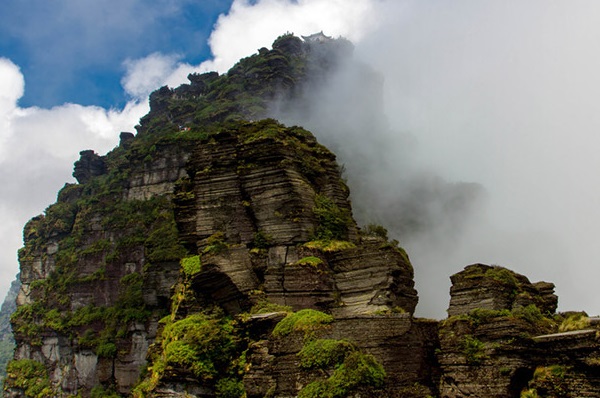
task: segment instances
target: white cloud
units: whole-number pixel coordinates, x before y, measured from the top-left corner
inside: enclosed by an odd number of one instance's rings
[[[3,142],[7,137],[10,129],[11,119],[16,109],[17,100],[23,95],[24,89],[24,79],[18,67],[8,59],[4,58],[0,58],[0,149]]]
[[[24,92],[23,77],[18,67],[9,60],[0,59],[0,184],[2,191],[0,198],[0,265],[0,295],[5,292],[18,270],[16,253],[21,244],[21,231],[24,224],[31,217],[42,212],[49,204],[55,202],[57,192],[65,183],[74,181],[71,176],[73,164],[82,149],[92,149],[103,154],[117,145],[120,131],[133,131],[133,127],[148,110],[147,102],[130,102],[122,110],[67,104],[49,109],[35,108],[19,108],[18,101]]]
[[[178,56],[155,53],[139,59],[130,59],[125,61],[126,73],[121,82],[123,87],[128,94],[137,99],[144,100],[151,92],[164,85],[175,87],[188,82],[187,77],[189,73],[210,71],[227,72],[239,59],[255,54],[260,47],[268,47],[279,36],[287,32],[291,32],[297,35],[308,35],[321,31],[327,35],[335,37],[342,36],[351,40],[358,40],[374,28],[376,20],[376,0],[357,0],[350,2],[342,0],[261,0],[257,1],[235,0],[228,13],[220,16],[209,39],[213,58],[195,66],[180,62]]]
[[[126,60],[125,64],[127,71],[121,82],[123,87],[127,93],[135,98],[142,99],[146,98],[150,93],[163,85],[171,74],[177,69],[177,65],[178,57],[174,55],[166,55],[155,53],[137,60]]]
[[[24,79],[18,67],[8,59],[0,57],[0,103],[3,110],[15,106],[17,100],[23,95],[24,89]]]
[[[268,47],[279,35],[289,32],[299,35],[309,35],[323,30],[326,35],[337,37],[343,36],[351,40],[358,40],[373,27],[375,21],[374,8],[376,2],[372,0],[355,0],[351,2],[343,0],[261,0],[254,2],[243,0],[235,0],[228,14],[220,16],[209,39],[214,59],[201,64],[203,70],[216,70],[224,73],[239,59],[255,53],[259,47]]]

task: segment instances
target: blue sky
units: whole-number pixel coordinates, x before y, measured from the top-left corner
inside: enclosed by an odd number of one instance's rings
[[[585,309],[599,315],[600,300],[595,283],[600,276],[600,180],[597,176],[600,169],[600,51],[600,2],[595,0],[559,1],[550,0],[506,1],[456,0],[251,0],[1,0],[0,5],[0,288],[0,296],[6,291],[18,269],[15,253],[22,244],[22,226],[56,200],[56,192],[67,182],[74,182],[71,169],[81,150],[92,149],[103,155],[117,144],[119,132],[131,130],[148,110],[148,94],[163,85],[178,86],[190,72],[226,71],[239,59],[254,53],[287,31],[303,36],[323,30],[326,35],[348,37],[355,45],[355,58],[375,70],[382,78],[383,105],[391,131],[403,133],[386,136],[386,154],[360,154],[367,161],[388,160],[388,167],[372,178],[386,182],[416,171],[453,181],[479,182],[487,189],[489,200],[479,218],[472,220],[466,235],[446,241],[438,236],[420,236],[403,243],[413,262],[420,301],[417,311],[426,316],[443,317],[448,298],[449,276],[473,261],[505,265],[536,280],[555,281],[562,309]],[[321,141],[337,140],[359,154],[376,132],[369,131],[348,139],[325,130],[314,132]],[[365,95],[340,77],[348,104]],[[414,140],[409,153],[404,145],[407,133]],[[410,159],[409,169],[400,167],[399,159]],[[360,116],[363,109],[350,109],[353,118]]]
[[[106,107],[123,106],[128,99],[121,88],[120,80],[125,71],[124,60],[143,57],[156,52],[175,55],[182,61],[197,64],[211,56],[207,40],[219,15],[227,11],[233,1],[227,0],[153,0],[149,1],[129,0],[57,0],[53,1],[37,0],[4,0],[0,6],[0,56],[8,58],[21,67],[27,89],[19,104],[24,107],[33,106],[50,107],[68,102]]]

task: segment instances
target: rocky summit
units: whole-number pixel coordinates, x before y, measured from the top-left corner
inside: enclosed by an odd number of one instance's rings
[[[16,346],[14,358],[8,365],[3,394],[9,397],[407,397],[596,397],[600,395],[599,322],[583,313],[557,314],[553,283],[531,283],[526,277],[499,266],[473,264],[453,276],[448,318],[442,321],[413,317],[418,300],[409,256],[379,225],[357,226],[344,177],[334,154],[301,127],[285,125],[272,118],[273,111],[292,106],[302,93],[333,75],[339,63],[351,62],[352,47],[347,41],[318,35],[301,38],[288,34],[235,65],[227,74],[190,74],[189,83],[174,89],[163,87],[150,96],[151,112],[140,120],[136,134],[122,132],[119,146],[104,156],[85,149],[73,169],[77,184],[65,184],[54,203],[24,226],[24,246],[19,252],[21,286],[11,320]]]

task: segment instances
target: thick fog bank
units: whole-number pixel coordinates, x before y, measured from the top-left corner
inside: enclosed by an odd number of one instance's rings
[[[600,6],[575,2],[570,8],[553,3],[482,3],[467,1],[457,3],[417,2],[384,3],[380,26],[355,44],[354,62],[348,63],[327,85],[308,91],[302,114],[287,113],[279,116],[287,123],[299,123],[314,131],[320,140],[334,150],[345,167],[358,222],[383,224],[408,251],[413,263],[420,299],[417,314],[439,318],[444,317],[449,297],[449,276],[474,262],[503,265],[528,276],[532,281],[545,280],[556,283],[560,310],[583,309],[592,314],[600,313],[600,298],[593,285],[599,274],[600,200],[600,157],[596,153],[600,143],[600,114],[598,107],[600,53],[594,50],[600,36],[600,29],[594,21],[600,17]]]

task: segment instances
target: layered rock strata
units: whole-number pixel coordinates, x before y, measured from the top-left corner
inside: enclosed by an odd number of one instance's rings
[[[526,392],[535,396],[591,397],[597,395],[600,387],[597,376],[599,350],[598,329],[589,323],[583,322],[585,315],[577,314],[583,321],[574,327],[582,330],[559,332],[564,328],[568,328],[574,314],[555,314],[557,299],[553,292],[553,284],[545,282],[531,283],[526,277],[501,267],[474,263],[451,277],[452,282],[449,318],[441,322],[439,336],[441,348],[437,355],[441,370],[440,397],[456,398],[461,397],[520,397]]]
[[[298,128],[287,128],[269,120],[261,122],[239,124],[236,130],[225,130],[192,144],[160,146],[160,156],[150,158],[131,142],[129,149],[121,147],[105,158],[84,151],[75,171],[81,184],[64,187],[58,202],[26,226],[25,247],[20,253],[22,288],[17,301],[21,308],[15,322],[17,346],[15,359],[32,359],[45,365],[52,384],[65,393],[86,395],[97,385],[113,386],[117,392],[128,393],[137,381],[148,349],[157,335],[157,320],[170,311],[172,289],[182,277],[179,260],[187,255],[201,255],[202,270],[189,281],[195,297],[185,314],[216,304],[232,315],[249,310],[253,303],[250,293],[259,290],[265,300],[299,309],[316,308],[342,316],[361,316],[395,308],[412,313],[417,303],[410,262],[403,251],[379,237],[361,238],[352,217],[347,188],[340,178],[334,155],[317,143],[310,133]],[[99,163],[108,166],[101,175]],[[125,158],[130,168],[123,173]]]

